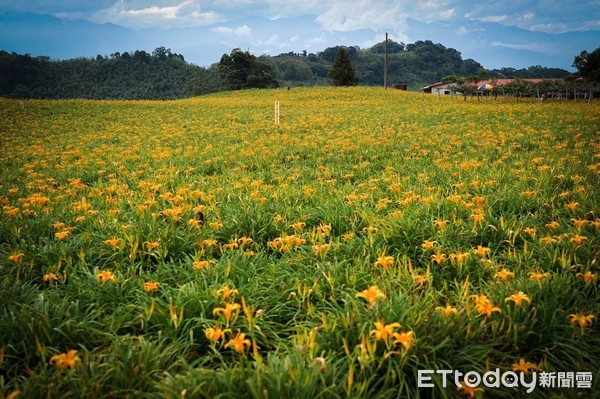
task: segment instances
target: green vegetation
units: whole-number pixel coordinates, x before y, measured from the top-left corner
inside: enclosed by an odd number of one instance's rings
[[[417,388],[418,370],[544,372],[589,372],[593,388],[535,388],[528,399],[598,397],[600,361],[598,254],[600,250],[600,103],[567,101],[519,103],[515,100],[476,102],[370,87],[321,87],[227,92],[178,101],[0,100],[0,285],[0,397],[5,398],[384,398],[524,398],[523,387],[469,390],[461,382],[434,380],[434,388]],[[281,103],[281,124],[273,124],[273,101]]]
[[[0,51],[0,96],[16,98],[78,98],[101,99],[172,99],[212,93],[225,90],[282,86],[301,86],[332,85],[330,70],[339,51],[343,48],[355,70],[358,84],[381,86],[383,82],[383,42],[370,48],[362,49],[355,47],[331,47],[315,54],[305,52],[301,54],[289,53],[276,56],[256,56],[235,48],[230,54],[224,54],[220,61],[207,68],[202,68],[185,62],[184,57],[160,46],[150,54],[142,50],[133,52],[115,53],[109,56],[98,56],[94,59],[81,58],[62,61],[51,60],[46,57],[34,57]],[[388,83],[391,88],[397,84],[407,84],[410,90],[419,90],[424,86],[451,75],[466,77],[479,74],[483,69],[481,65],[472,59],[463,60],[459,51],[426,40],[408,44],[388,41]],[[507,68],[485,72],[487,77],[548,78],[564,78],[570,74],[565,70],[533,66],[527,69],[518,70]]]
[[[226,90],[238,90],[256,88],[274,88],[279,86],[278,82],[271,77],[269,65],[262,63],[254,56],[247,51],[244,52],[239,49],[233,49],[230,55],[224,54],[221,59],[218,65],[218,69],[225,86]]]
[[[329,75],[332,80],[332,86],[351,86],[356,85],[358,78],[350,60],[348,54],[344,48],[340,48],[335,58],[329,71]]]
[[[159,47],[150,54],[142,50],[133,52],[115,53],[108,57],[99,56],[94,59],[80,58],[62,61],[53,61],[45,57],[32,57],[0,52],[0,96],[20,98],[47,98],[51,99],[66,98],[111,99],[171,99],[187,96],[186,85],[198,73],[199,67],[187,63],[182,55],[176,54],[163,47]]]

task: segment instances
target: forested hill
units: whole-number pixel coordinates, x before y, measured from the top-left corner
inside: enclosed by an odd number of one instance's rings
[[[183,56],[172,52],[164,47],[159,47],[150,54],[145,51],[115,53],[108,57],[99,56],[94,59],[80,58],[58,61],[51,60],[47,57],[33,57],[25,55],[10,54],[4,51],[0,51],[0,96],[20,98],[51,98],[128,99],[168,99],[181,98],[189,95],[185,87],[198,72],[200,68],[186,62]]]
[[[52,60],[47,57],[35,57],[0,51],[0,96],[18,98],[159,99],[173,99],[230,89],[217,63],[206,69],[186,62],[183,55],[173,53],[168,48],[160,47],[149,53],[143,50],[119,53],[91,58],[81,58],[66,60]],[[412,90],[417,90],[425,85],[436,82],[449,75],[464,76],[480,74],[484,67],[472,59],[463,60],[459,51],[427,40],[408,44],[388,41],[388,85],[405,84]],[[275,56],[261,56],[256,59],[264,70],[280,85],[330,85],[328,73],[340,47],[332,47],[316,53],[288,53]],[[358,76],[360,85],[382,85],[384,72],[384,47],[383,42],[369,48],[345,47]],[[568,71],[536,66],[528,69],[517,70],[510,68],[486,72],[488,77],[550,78],[568,76]]]

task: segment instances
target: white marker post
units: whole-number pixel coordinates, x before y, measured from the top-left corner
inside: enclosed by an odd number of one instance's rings
[[[275,104],[275,124],[278,125],[279,125],[280,119],[280,114],[279,101],[276,101]]]

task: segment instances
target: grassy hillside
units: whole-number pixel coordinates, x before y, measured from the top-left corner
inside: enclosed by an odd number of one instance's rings
[[[434,387],[417,388],[418,370],[500,371],[539,372],[577,372],[594,378],[592,388],[535,388],[533,398],[597,393],[600,364],[598,257],[600,251],[598,102],[452,101],[448,98],[369,87],[244,91],[176,101],[0,101],[0,393],[0,397],[270,398],[520,397],[526,388],[472,388],[452,378],[444,389],[440,374],[433,378]],[[281,103],[281,125],[274,124],[274,101]]]

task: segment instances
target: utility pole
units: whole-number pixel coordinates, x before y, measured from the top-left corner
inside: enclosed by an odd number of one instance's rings
[[[387,89],[387,47],[388,39],[388,35],[387,31],[385,35],[384,50],[384,89]]]

